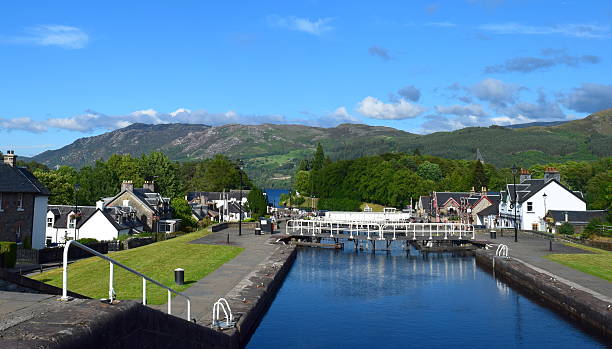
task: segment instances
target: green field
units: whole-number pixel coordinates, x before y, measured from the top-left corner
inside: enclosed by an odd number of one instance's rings
[[[552,254],[545,257],[556,262],[575,269],[598,277],[612,282],[612,252],[576,244],[569,243],[566,245],[593,252],[593,254]]]
[[[209,233],[202,230],[187,235],[137,248],[123,251],[109,253],[108,256],[152,278],[157,281],[178,291],[184,290],[240,253],[243,248],[215,245],[190,244],[188,243]],[[68,267],[68,290],[94,298],[108,298],[109,263],[97,257],[92,257],[75,262]],[[117,299],[142,299],[142,279],[135,275],[115,266],[114,279],[114,287]],[[147,287],[147,303],[152,304],[164,304],[167,300],[167,291],[148,282]],[[33,278],[58,287],[62,287],[62,268],[35,275]],[[179,286],[174,284],[173,270],[178,267],[185,269],[185,285]]]

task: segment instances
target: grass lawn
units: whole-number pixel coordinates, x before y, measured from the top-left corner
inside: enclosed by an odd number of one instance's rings
[[[576,244],[568,243],[566,245],[593,252],[595,254],[553,254],[546,256],[546,258],[564,265],[578,270],[601,278],[612,282],[612,252]]]
[[[109,253],[108,256],[157,281],[178,291],[185,290],[192,284],[202,278],[233,258],[241,252],[242,248],[218,245],[189,244],[188,242],[208,234],[208,232],[202,230],[172,239],[133,249]],[[108,298],[109,262],[96,257],[80,260],[68,266],[68,290],[94,298]],[[114,272],[114,288],[118,299],[142,299],[142,278],[135,275],[115,265]],[[152,304],[164,304],[167,300],[167,291],[149,282],[147,282],[147,303]],[[31,277],[58,287],[62,287],[62,267]],[[185,285],[175,285],[173,270],[178,267],[185,269]]]

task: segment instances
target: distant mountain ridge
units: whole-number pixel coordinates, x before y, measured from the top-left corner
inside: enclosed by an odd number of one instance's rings
[[[612,154],[612,108],[589,116],[584,119],[571,121],[555,126],[538,126],[511,128],[498,126],[465,128],[451,132],[438,132],[426,135],[418,135],[388,127],[353,124],[344,124],[331,128],[312,127],[301,125],[226,125],[213,127],[206,125],[182,124],[164,124],[154,125],[136,124],[92,137],[80,138],[71,144],[56,150],[45,151],[31,159],[50,166],[67,165],[78,167],[93,163],[98,159],[105,159],[115,153],[137,155],[154,151],[162,151],[172,159],[180,161],[209,158],[217,154],[224,154],[231,158],[240,158],[246,161],[246,170],[258,185],[273,187],[285,186],[300,160],[311,156],[318,142],[322,144],[327,155],[334,159],[349,159],[388,152],[413,152],[416,148],[423,154],[455,159],[474,160],[478,148],[486,161],[498,166],[510,166],[514,163],[525,166],[541,163],[574,160],[592,160]]]
[[[559,120],[561,121],[540,122],[532,122],[528,123],[516,124],[504,126],[504,127],[513,129],[517,129],[530,127],[543,126],[545,127],[554,126],[560,125],[571,121],[563,120]]]

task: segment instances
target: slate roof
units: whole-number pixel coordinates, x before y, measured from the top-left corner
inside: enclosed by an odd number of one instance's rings
[[[584,202],[584,198],[581,192],[576,191],[572,191],[556,180],[554,179],[550,180],[547,182],[543,179],[528,179],[516,185],[516,189],[513,184],[507,184],[507,191],[502,193],[502,197],[505,199],[508,194],[514,196],[514,191],[516,190],[517,196],[517,200],[519,203],[523,203],[552,182],[555,182]]]
[[[221,200],[225,198],[230,199],[240,200],[240,190],[230,190],[232,191],[220,192],[188,192],[186,196],[188,202],[189,202],[200,197],[204,197],[206,201]],[[249,195],[250,190],[242,190],[242,197],[245,198]]]
[[[229,202],[228,204],[229,212],[232,213],[240,213],[240,207],[241,205],[236,202]],[[243,205],[242,209],[242,213],[246,212],[246,210]]]
[[[448,200],[452,198],[454,200],[459,204],[461,203],[461,198],[464,197],[469,197],[471,193],[467,192],[435,192],[435,196],[436,202],[438,208],[443,206]]]
[[[39,195],[48,196],[52,193],[41,183],[37,179],[30,171],[23,167],[11,166],[0,162],[0,192],[13,193],[33,193]]]
[[[429,196],[420,196],[420,199],[419,197],[421,207],[423,208],[425,212],[430,212],[431,208],[431,197]]]
[[[482,216],[497,215],[499,212],[499,206],[496,204],[492,204],[494,205],[489,206],[477,213],[478,216]]]
[[[67,205],[48,205],[48,211],[51,211],[55,216],[53,224],[53,228],[64,229],[68,228],[68,217],[70,212],[74,212],[75,206]],[[90,206],[78,206],[78,211],[81,212],[81,218],[77,222],[77,228],[80,228],[84,222],[88,220],[96,211],[96,207]]]
[[[597,210],[575,211],[553,210],[548,210],[547,217],[553,218],[555,222],[565,222],[565,213],[569,214],[568,215],[568,222],[573,223],[587,223],[593,219],[596,218],[604,219],[607,213],[607,210]]]

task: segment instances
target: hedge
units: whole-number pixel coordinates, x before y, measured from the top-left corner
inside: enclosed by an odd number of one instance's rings
[[[2,266],[6,268],[12,268],[16,265],[17,244],[14,242],[0,242],[0,255],[2,258]]]

